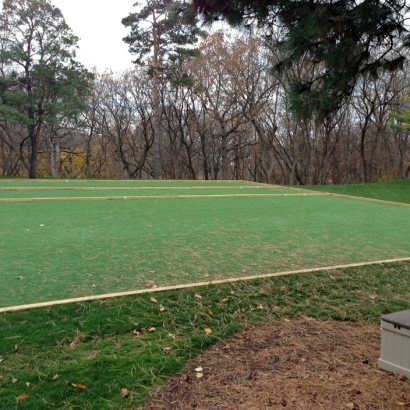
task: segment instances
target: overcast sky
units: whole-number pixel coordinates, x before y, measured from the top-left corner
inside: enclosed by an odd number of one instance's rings
[[[77,53],[77,60],[88,68],[95,66],[101,71],[108,67],[115,71],[122,71],[132,66],[131,62],[133,57],[128,51],[128,47],[122,40],[129,32],[121,23],[122,18],[126,17],[129,13],[136,10],[132,5],[138,0],[51,0],[52,4],[60,8],[67,23],[75,34],[80,38],[79,45],[79,49]]]

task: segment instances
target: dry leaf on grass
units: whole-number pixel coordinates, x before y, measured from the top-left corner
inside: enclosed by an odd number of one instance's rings
[[[195,367],[195,372],[202,372],[203,370],[203,368],[201,367],[197,367],[196,369]]]
[[[155,332],[156,328],[155,327],[151,327],[150,329],[149,327],[149,332],[152,332],[150,333]]]
[[[206,335],[207,334],[211,334],[212,332],[213,331],[209,328],[205,328]]]
[[[72,386],[75,387],[80,390],[85,390],[86,388],[86,386],[82,384],[79,384],[71,383]]]
[[[196,374],[197,379],[198,378],[202,378],[203,377],[203,373],[199,372]]]
[[[30,387],[31,383],[29,382],[27,382],[25,383],[27,387]]]
[[[1,383],[4,379],[3,376],[0,376],[0,381]]]
[[[213,319],[215,315],[214,314],[211,310],[208,310],[208,313]]]
[[[18,402],[19,401],[24,401],[28,399],[30,397],[28,396],[29,395],[23,394],[17,397]]]
[[[23,276],[18,276],[17,278],[20,280],[24,280],[26,278]]]
[[[151,297],[150,300],[151,302],[156,303],[157,303],[157,299],[153,297]]]
[[[59,379],[59,375],[57,374],[55,374],[52,379],[54,381]]]
[[[11,382],[14,384],[17,383],[18,379],[17,379],[13,377],[12,378]]]
[[[165,307],[164,307],[161,305],[159,305],[159,309],[161,313],[162,312],[165,311]]]
[[[77,338],[76,338],[70,343],[69,347],[71,348],[75,348],[79,343],[79,339]]]
[[[15,354],[17,351],[18,353],[19,348],[18,344],[15,344],[14,349]]]
[[[145,329],[141,329],[140,331],[136,330],[135,329],[132,333],[137,336],[141,336],[145,335]]]
[[[202,300],[202,296],[199,294],[195,294],[195,298],[200,300],[201,298]]]
[[[165,354],[169,354],[172,350],[172,347],[165,347],[163,350],[163,351]]]
[[[126,388],[122,388],[124,389],[121,389],[120,396],[126,398],[124,397],[128,397],[130,394],[130,393]]]
[[[2,356],[0,356],[0,363],[4,361],[4,357]]]
[[[27,322],[28,321],[24,320],[19,323],[23,325],[27,324]]]

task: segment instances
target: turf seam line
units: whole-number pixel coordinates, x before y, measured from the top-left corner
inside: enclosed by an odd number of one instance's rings
[[[315,273],[325,271],[351,268],[381,264],[385,264],[410,261],[410,257],[403,258],[374,261],[331,266],[296,270],[290,271],[284,271],[258,275],[207,281],[185,284],[147,289],[141,289],[133,291],[120,292],[107,294],[96,295],[77,298],[59,300],[23,305],[0,308],[0,313],[14,312],[47,307],[101,300],[107,299],[153,293],[173,290],[186,289],[221,284],[269,278],[283,276],[310,273]]]
[[[98,197],[99,196],[91,197],[55,197],[33,198],[0,198],[0,202],[35,202],[58,201],[80,201],[125,200],[152,200],[175,199],[204,199],[211,198],[215,199],[222,198],[241,198],[264,197],[286,197],[309,196],[327,196],[327,193],[310,193],[304,194],[299,194],[233,194],[211,195],[175,195],[151,196],[153,195],[145,196],[120,196]]]

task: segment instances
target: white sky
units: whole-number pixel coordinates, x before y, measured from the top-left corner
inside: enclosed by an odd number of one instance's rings
[[[121,23],[122,18],[126,17],[130,13],[136,10],[133,5],[138,0],[51,0],[51,3],[60,9],[67,23],[70,27],[75,35],[80,38],[77,54],[77,61],[81,62],[87,68],[97,67],[100,72],[109,67],[114,71],[124,71],[132,66],[131,62],[135,57],[128,52],[128,46],[121,40],[130,32]]]

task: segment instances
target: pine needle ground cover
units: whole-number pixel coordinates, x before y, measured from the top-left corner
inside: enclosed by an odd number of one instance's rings
[[[61,190],[44,189],[69,187],[66,192],[74,192],[76,197],[85,193],[101,192],[97,188],[104,188],[110,191],[144,193],[151,190],[165,199],[101,201],[0,202],[0,246],[2,289],[0,297],[0,307],[13,306],[48,301],[198,282],[292,270],[406,257],[410,256],[408,233],[410,229],[410,209],[387,205],[326,196],[309,195],[301,191],[239,183],[210,183],[173,181],[143,182],[94,181],[90,182],[39,181],[34,183],[5,180],[0,182],[1,194],[19,192],[33,194],[32,190],[13,191],[9,188],[36,188],[35,197],[61,194]],[[182,199],[167,198],[171,192],[175,195],[184,195],[187,190],[194,195],[205,195],[212,191],[214,196]],[[251,196],[227,197],[244,191],[249,192]],[[74,188],[92,188],[84,190]]]

